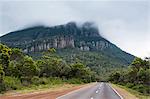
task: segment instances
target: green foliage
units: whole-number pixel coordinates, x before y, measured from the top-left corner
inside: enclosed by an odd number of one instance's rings
[[[5,91],[5,87],[4,83],[3,79],[4,81],[4,74],[5,76],[3,69],[2,64],[0,64],[0,92]]]
[[[9,61],[10,57],[10,56],[12,52],[11,53],[11,49],[4,45],[0,43],[0,64],[2,64],[2,66],[6,75],[7,75],[8,71],[7,73],[7,70],[10,60]]]
[[[125,85],[129,88],[131,88],[135,86],[133,83],[128,83]]]
[[[114,71],[119,70],[123,68],[127,68],[127,66],[121,61],[114,57],[112,59],[112,55],[108,56],[104,53],[103,52],[87,51],[81,51],[73,49],[70,49],[72,50],[65,48],[67,49],[61,49],[60,51],[58,48],[56,54],[61,56],[63,59],[64,60],[68,63],[73,64],[75,62],[77,62],[82,63],[88,67],[93,71],[96,72],[96,73],[99,77],[99,79],[104,80],[106,80],[111,72]]]
[[[83,83],[82,79],[76,78],[72,78],[66,81],[67,82],[71,84],[82,84]]]
[[[44,52],[47,57],[46,53],[52,53],[48,55],[55,56],[54,53],[56,54],[56,53],[59,54],[68,64],[73,63],[76,59],[80,60],[80,62],[89,67],[94,71],[100,76],[104,78],[108,77],[108,73],[113,70],[122,68],[124,66],[128,65],[133,60],[134,56],[127,53],[123,51],[113,44],[99,35],[98,27],[94,27],[88,22],[83,25],[84,26],[78,27],[75,22],[70,22],[70,23],[63,25],[62,25],[51,27],[38,26],[10,33],[1,37],[1,41],[6,44],[7,44],[12,47],[15,47],[24,49],[28,48],[30,51],[30,48],[35,47],[36,50],[32,53],[27,53],[31,55],[31,54],[35,56],[34,60],[38,58],[36,57],[41,55],[41,51],[45,51],[47,49],[46,48],[38,50],[37,51],[38,45],[43,45],[45,45],[44,46],[51,43],[52,47],[55,47],[52,45],[55,45],[53,41],[59,38],[61,39],[57,43],[58,46],[61,42],[63,40],[60,38],[64,38],[68,42],[66,47],[62,49],[59,45],[57,50],[61,50],[57,53],[55,48],[51,48],[47,50],[49,51]],[[84,47],[87,46],[91,49],[88,51],[84,51],[78,50],[82,47]],[[69,41],[70,37],[72,40],[73,38],[74,44],[72,44],[73,48],[70,48],[69,44],[73,43]],[[16,49],[14,49],[14,52],[20,52]],[[12,44],[15,42],[17,44]]]
[[[38,75],[39,70],[37,66],[31,57],[27,56],[24,56],[23,59],[22,59],[18,61],[11,61],[9,65],[8,72],[9,70],[9,75],[17,77],[28,77],[30,80],[34,75]]]
[[[112,73],[110,76],[110,79],[108,80],[115,82],[115,83],[119,81],[121,74],[120,72],[114,72],[116,73]]]
[[[56,49],[55,48],[51,48],[47,50],[49,51],[48,52],[52,53],[56,53]]]
[[[31,79],[31,83],[35,85],[45,84],[43,85],[50,83],[48,79],[48,78],[43,77],[41,78],[37,77],[39,76],[35,76]]]
[[[71,64],[71,68],[70,75],[68,75],[72,78],[73,77],[81,79],[85,82],[91,82],[92,81],[92,77],[94,72],[91,71],[90,68],[88,68],[84,65],[80,63],[73,63],[75,64]]]
[[[0,55],[4,54],[8,57],[6,58],[3,56],[0,57],[1,60],[4,60],[7,62],[7,66],[1,61],[0,66],[0,92],[7,90],[15,90],[25,86],[28,87],[31,85],[33,85],[37,86],[42,84],[44,85],[48,84],[52,85],[64,83],[64,82],[71,83],[86,83],[97,80],[96,79],[95,74],[95,72],[91,71],[91,69],[85,65],[80,63],[76,61],[72,64],[73,63],[68,63],[63,59],[59,56],[55,54],[56,49],[50,49],[46,52],[42,54],[44,55],[38,60],[34,61],[30,56],[23,54],[23,52],[19,49],[15,48],[11,49],[4,45],[2,45],[0,46],[4,49],[0,51],[2,52]],[[5,76],[6,71],[7,71],[7,75]],[[8,52],[11,51],[11,54]],[[5,67],[8,67],[4,69],[3,68]]]
[[[24,57],[24,55],[21,49],[16,48],[12,48],[11,52],[12,50],[12,53],[10,57],[11,61],[12,60],[18,61]]]
[[[4,82],[6,90],[13,90],[20,89],[22,86],[21,82],[19,78],[6,76],[5,75]]]
[[[4,82],[3,81],[3,79],[5,74],[3,70],[2,64],[0,64],[0,83]]]
[[[149,88],[150,80],[150,68],[149,70],[150,65],[149,61],[143,60],[140,58],[135,58],[133,62],[132,62],[130,66],[126,71],[127,72],[124,72],[120,73],[116,72],[110,75],[110,76],[109,80],[115,83],[121,84],[133,89],[138,91],[144,94],[150,94],[150,86]]]
[[[61,59],[57,58],[53,58],[47,57],[47,59],[43,58],[45,59],[39,60],[38,59],[37,64],[40,69],[40,76],[44,76],[49,77],[51,76],[56,77],[62,77],[68,75],[69,71],[70,71],[70,67],[68,66],[66,62]]]
[[[6,46],[2,44],[0,44],[0,92],[1,92],[6,90],[4,80],[4,76],[8,74],[8,70],[7,72],[8,66],[10,61],[9,61],[11,53],[11,49]]]
[[[43,84],[43,83],[38,76],[34,76],[34,78],[33,76],[31,80],[32,84],[38,85],[41,84]]]
[[[38,73],[38,69],[35,63],[31,57],[27,56],[25,56],[23,61],[21,65],[21,69],[20,67],[22,74],[21,72],[22,76],[27,76],[31,78]]]

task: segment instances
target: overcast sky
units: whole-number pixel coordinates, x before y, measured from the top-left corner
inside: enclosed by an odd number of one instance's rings
[[[66,1],[58,0],[22,0],[0,0],[0,36],[1,36],[9,32],[39,24],[43,25],[50,26],[61,24],[64,24],[70,21],[75,21],[80,23],[83,22],[87,21],[91,21],[95,22],[98,26],[100,31],[100,34],[105,38],[112,42],[125,51],[126,51],[136,56],[142,57],[149,56],[150,56],[150,2],[147,0],[103,0],[105,1],[99,0],[65,0]]]

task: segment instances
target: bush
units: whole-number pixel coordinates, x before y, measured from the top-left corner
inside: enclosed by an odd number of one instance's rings
[[[10,77],[6,76],[4,78],[4,83],[6,90],[13,90],[20,89],[22,87],[21,82],[18,78],[14,77]]]
[[[52,85],[59,84],[63,83],[63,80],[57,77],[48,77],[50,78],[43,77],[39,78],[38,76],[34,76],[31,80],[32,84],[38,85],[41,84],[51,84]]]
[[[21,77],[20,79],[23,86],[29,86],[31,83],[31,79],[30,78],[26,76],[27,77]]]
[[[53,85],[58,84],[62,84],[63,82],[63,80],[61,78],[57,77],[49,77],[48,79],[51,84]]]
[[[66,81],[67,82],[71,84],[82,84],[84,82],[80,79],[77,78],[73,78]]]
[[[34,76],[31,80],[32,84],[37,85],[41,84],[41,80],[38,76]]]
[[[145,90],[146,94],[150,94],[150,86],[145,86]]]
[[[50,83],[48,80],[48,78],[43,77],[41,78],[40,79],[40,84],[46,84]]]
[[[4,83],[0,83],[0,93],[7,90],[6,89],[6,88]]]
[[[45,84],[50,84],[54,82],[51,82],[51,79],[44,77],[39,78],[38,76],[34,76],[31,80],[32,84],[36,85]]]
[[[145,85],[140,84],[138,85],[137,85],[131,88],[138,91],[141,93],[148,94],[150,93],[150,87]]]
[[[134,84],[132,83],[128,83],[125,85],[129,88],[135,87],[134,86]]]

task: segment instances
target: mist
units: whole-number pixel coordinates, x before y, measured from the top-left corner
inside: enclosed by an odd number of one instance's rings
[[[142,57],[149,56],[150,56],[150,46],[148,46],[150,42],[150,7],[150,2],[147,0],[139,1],[141,0],[119,1],[108,0],[106,1],[68,1],[70,0],[62,1],[50,1],[52,0],[47,1],[37,0],[39,1],[32,0],[34,1],[4,1],[0,0],[0,36],[1,36],[7,33],[25,28],[40,25],[49,26],[53,26],[63,24],[65,24],[71,21],[78,22],[76,23],[81,24],[84,22],[88,21],[93,22],[99,27],[100,35],[112,42],[125,51],[126,51],[136,56]]]

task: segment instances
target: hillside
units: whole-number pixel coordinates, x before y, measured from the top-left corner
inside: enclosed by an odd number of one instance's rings
[[[0,37],[2,43],[6,44],[10,47],[16,47],[21,48],[24,52],[29,54],[33,56],[38,56],[43,51],[45,51],[49,49],[49,48],[53,48],[57,49],[57,53],[62,56],[66,60],[71,62],[71,59],[75,59],[77,58],[81,60],[81,61],[85,63],[96,71],[98,71],[102,68],[119,67],[126,66],[131,63],[131,62],[134,58],[134,56],[128,53],[123,51],[115,45],[110,42],[101,36],[98,29],[93,23],[87,22],[82,25],[83,26],[78,26],[75,22],[71,22],[66,24],[51,27],[39,26],[29,28],[17,31],[12,32]]]

